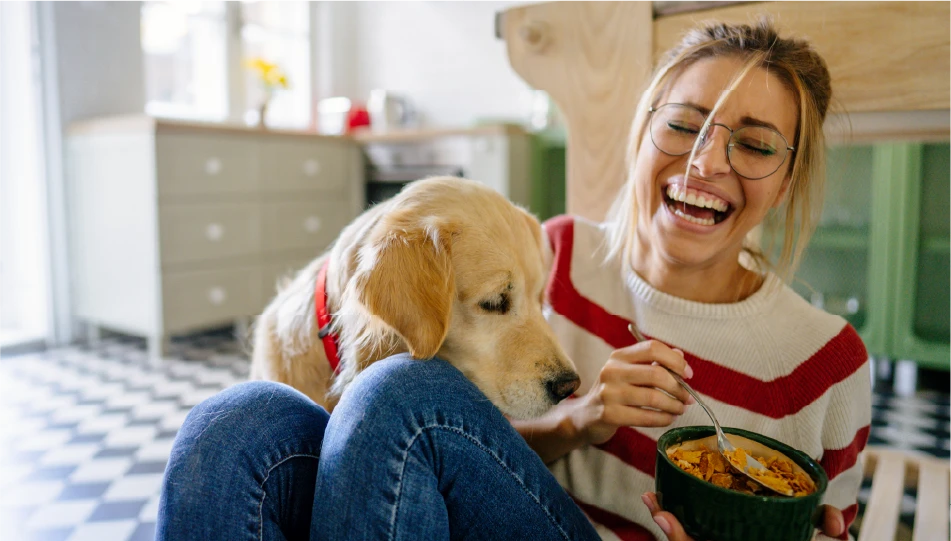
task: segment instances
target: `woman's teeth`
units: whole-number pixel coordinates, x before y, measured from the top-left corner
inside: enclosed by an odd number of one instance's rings
[[[701,218],[695,217],[685,213],[674,205],[668,205],[668,207],[674,214],[690,222],[702,225],[709,226],[715,225],[716,221],[712,218]]]
[[[666,190],[665,199],[669,210],[677,216],[692,223],[707,226],[712,226],[721,222],[728,217],[732,210],[731,205],[726,201],[712,195],[704,193],[675,184],[670,184]]]
[[[709,208],[721,212],[726,212],[729,207],[728,203],[720,199],[708,194],[706,197],[698,191],[692,189],[688,189],[676,184],[672,184],[667,187],[667,196],[674,201],[684,203],[702,208]]]

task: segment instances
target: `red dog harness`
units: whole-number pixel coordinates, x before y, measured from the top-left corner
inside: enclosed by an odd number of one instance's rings
[[[330,332],[330,326],[332,322],[332,318],[328,311],[327,304],[326,281],[327,270],[329,266],[329,257],[321,267],[317,276],[315,291],[315,306],[317,322],[319,330],[318,335],[321,339],[331,368],[337,374],[340,362],[338,350],[337,336]]]

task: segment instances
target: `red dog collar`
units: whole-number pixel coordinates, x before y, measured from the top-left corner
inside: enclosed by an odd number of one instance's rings
[[[330,365],[334,373],[338,372],[340,361],[337,342],[337,336],[329,331],[331,326],[332,318],[328,311],[327,304],[326,281],[327,270],[330,262],[329,257],[321,267],[317,276],[315,291],[315,307],[318,327],[319,331],[318,335],[321,339]]]

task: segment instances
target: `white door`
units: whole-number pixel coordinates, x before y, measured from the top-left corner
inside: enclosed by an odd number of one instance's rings
[[[40,131],[38,74],[33,45],[31,6],[29,2],[2,2],[0,6],[0,79],[3,83],[3,90],[0,94],[0,346],[5,350],[12,346],[32,342],[45,342],[50,335],[49,314],[49,282],[46,234],[45,193],[40,154]]]

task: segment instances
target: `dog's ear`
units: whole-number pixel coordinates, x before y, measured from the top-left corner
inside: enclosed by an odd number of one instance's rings
[[[448,332],[454,295],[454,277],[451,262],[451,246],[454,229],[446,224],[435,223],[404,225],[385,220],[388,226],[380,235],[361,250],[361,259],[356,284],[360,301],[372,315],[379,317],[402,337],[414,358],[427,359],[433,357],[441,346]]]

